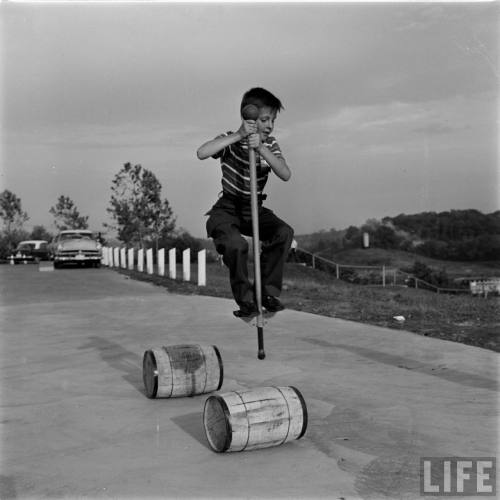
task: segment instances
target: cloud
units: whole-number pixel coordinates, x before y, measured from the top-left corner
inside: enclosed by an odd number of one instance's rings
[[[395,28],[396,31],[421,31],[426,30],[441,21],[446,14],[444,6],[440,5],[426,5],[422,6],[416,6],[415,10],[405,10],[404,13],[403,23]],[[412,19],[408,19],[410,13]]]
[[[339,110],[330,116],[316,121],[313,126],[328,133],[345,135],[364,134],[378,134],[391,131],[395,129],[400,130],[418,125],[427,123],[434,113],[427,104],[395,101],[391,102],[378,104],[346,107]],[[310,123],[302,126],[307,129],[314,124]]]
[[[454,131],[470,129],[490,121],[494,111],[490,108],[492,96],[488,93],[480,94],[474,99],[468,99],[458,96],[451,96],[447,99],[434,100],[422,102],[406,102],[396,101],[366,105],[345,107],[322,119],[308,122],[303,128],[315,127],[330,133],[346,135],[371,133],[376,134],[384,133],[388,134],[405,132],[450,133]]]
[[[414,132],[423,134],[427,135],[446,134],[451,133],[459,129],[461,127],[452,126],[446,123],[434,122],[428,122],[425,126],[419,127],[413,129]],[[469,126],[464,128],[470,128]]]
[[[156,126],[149,124],[144,125],[139,123],[126,123],[124,124],[100,124],[96,125],[86,124],[81,124],[63,129],[39,129],[17,133],[12,133],[6,138],[9,145],[17,144],[52,147],[62,149],[114,149],[119,148],[130,149],[137,148],[176,147],[181,148],[188,144],[191,145],[193,135],[199,134],[201,129],[195,126],[182,125],[178,127],[168,126]]]

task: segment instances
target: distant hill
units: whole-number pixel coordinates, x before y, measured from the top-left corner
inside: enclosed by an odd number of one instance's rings
[[[405,251],[420,256],[443,260],[468,261],[500,261],[500,210],[487,215],[473,209],[469,210],[453,210],[445,212],[426,212],[410,215],[403,214],[393,217],[385,217],[381,220],[369,219],[361,227],[351,226],[343,230],[329,229],[309,234],[296,236],[299,247],[314,253],[322,252],[337,253],[343,250],[364,248],[363,234],[367,234],[370,248]]]
[[[500,235],[500,210],[489,214],[484,214],[476,210],[470,210],[453,210],[439,213],[431,212],[424,212],[419,214],[409,215],[401,214],[395,217],[387,217],[381,220],[384,223],[392,224],[397,230],[406,231],[424,240],[432,239],[446,241],[454,241],[461,240],[488,235]]]

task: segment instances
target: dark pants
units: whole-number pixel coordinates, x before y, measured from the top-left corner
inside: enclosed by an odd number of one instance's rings
[[[232,293],[237,303],[254,301],[254,291],[248,277],[248,268],[247,264],[249,248],[248,243],[241,235],[253,236],[251,210],[249,204],[241,205],[222,196],[207,214],[209,218],[207,222],[207,235],[213,239],[217,252],[223,257],[223,261],[229,269]],[[293,229],[270,210],[259,206],[259,235],[262,242],[261,259],[261,279],[263,295],[279,296],[281,292],[283,275],[283,269],[293,238]]]

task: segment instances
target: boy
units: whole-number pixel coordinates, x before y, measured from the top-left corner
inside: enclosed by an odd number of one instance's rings
[[[217,252],[223,257],[223,261],[229,269],[232,293],[239,307],[235,314],[241,317],[250,317],[258,314],[254,291],[248,277],[248,243],[241,235],[252,236],[252,227],[250,182],[248,148],[254,148],[256,152],[256,159],[259,223],[259,232],[263,243],[261,257],[262,306],[270,312],[281,311],[284,307],[277,297],[281,292],[284,266],[293,237],[293,229],[270,210],[262,206],[262,202],[267,196],[262,193],[271,170],[283,181],[288,181],[291,175],[290,170],[272,133],[277,114],[283,107],[279,99],[263,88],[252,88],[243,95],[240,111],[250,104],[257,106],[259,113],[257,120],[243,120],[237,132],[227,132],[203,144],[197,151],[198,158],[203,160],[209,157],[221,160],[223,194],[208,213],[207,234],[213,239]]]

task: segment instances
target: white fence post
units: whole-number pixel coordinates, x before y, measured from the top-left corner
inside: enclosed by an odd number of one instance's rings
[[[114,253],[114,261],[115,267],[119,267],[120,266],[119,251],[120,249],[117,247],[116,247],[113,249]]]
[[[113,254],[113,249],[112,247],[108,247],[107,249],[108,253],[108,264],[110,268],[114,267]]]
[[[190,249],[188,248],[183,251],[183,280],[186,281],[190,281]]]
[[[108,264],[108,258],[107,247],[102,247],[101,252],[102,250],[102,256],[101,261],[102,265],[107,266]]]
[[[142,248],[138,250],[138,265],[137,267],[139,272],[143,272],[144,270],[144,248],[143,250]]]
[[[176,250],[177,249],[173,248],[169,250],[169,277],[172,279],[176,279]]]
[[[127,267],[126,258],[126,249],[125,247],[120,249],[120,267],[125,269]]]
[[[204,249],[198,252],[198,286],[206,286],[206,250]]]
[[[153,252],[152,248],[150,248],[146,250],[147,273],[148,274],[153,274]]]
[[[128,269],[130,270],[134,270],[134,249],[132,248],[131,247],[128,251]]]
[[[160,276],[164,276],[165,274],[165,251],[163,248],[158,250],[157,255],[158,275]]]

